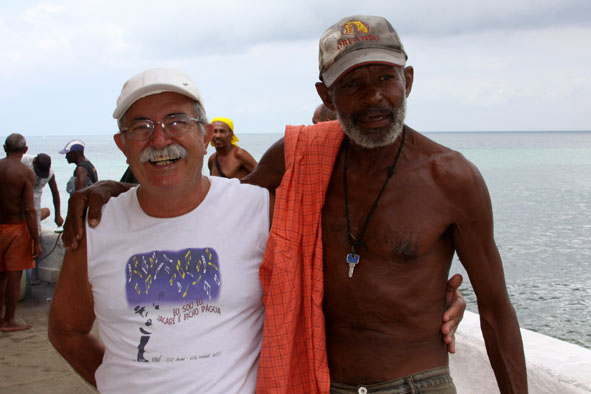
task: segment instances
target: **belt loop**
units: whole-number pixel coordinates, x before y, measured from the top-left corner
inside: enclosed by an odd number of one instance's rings
[[[418,390],[417,392],[413,379],[413,377],[411,374],[410,376],[403,378],[406,380],[408,387],[409,385],[410,393],[413,394],[418,394]]]

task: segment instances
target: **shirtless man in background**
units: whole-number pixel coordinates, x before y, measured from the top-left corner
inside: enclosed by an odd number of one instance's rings
[[[22,271],[34,267],[34,260],[41,255],[41,249],[37,224],[37,216],[33,198],[33,190],[35,183],[35,173],[20,161],[27,148],[25,139],[21,134],[13,133],[6,138],[4,147],[7,157],[0,160],[0,331],[14,331],[30,329],[30,325],[17,323],[14,318],[20,290]]]
[[[234,133],[234,126],[232,120],[222,117],[217,117],[211,120],[213,127],[213,137],[211,144],[217,150],[209,157],[208,166],[211,175],[229,178],[241,178],[247,175],[253,171],[257,164],[256,160],[244,149],[237,146],[238,139]]]

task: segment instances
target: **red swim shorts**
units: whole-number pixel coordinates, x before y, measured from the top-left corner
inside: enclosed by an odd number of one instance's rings
[[[0,224],[0,272],[11,271],[22,271],[28,269],[33,268],[35,263],[33,259],[33,241],[26,223],[22,222],[7,224]]]

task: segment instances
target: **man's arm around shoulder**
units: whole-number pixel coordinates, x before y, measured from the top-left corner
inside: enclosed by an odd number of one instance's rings
[[[49,315],[48,335],[51,342],[56,349],[81,376],[91,384],[96,386],[95,373],[102,361],[105,347],[90,333],[95,319],[93,298],[91,287],[88,281],[87,270],[86,237],[82,238],[80,246],[77,250],[67,250],[65,256],[58,282],[55,289]]]
[[[135,185],[108,180],[99,181],[87,187],[72,194],[68,202],[68,210],[62,238],[64,245],[69,249],[77,249],[81,240],[84,235],[85,217],[86,208],[88,208],[86,215],[90,226],[95,227],[99,224],[101,216],[101,211],[102,207],[111,197],[115,197],[135,186]]]
[[[282,138],[274,143],[265,153],[252,173],[241,179],[241,183],[247,183],[256,185],[267,188],[272,193],[274,193],[276,188],[280,186],[285,170],[284,145],[284,139]]]

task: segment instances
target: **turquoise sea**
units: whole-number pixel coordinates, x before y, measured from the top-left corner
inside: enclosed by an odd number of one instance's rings
[[[591,187],[591,132],[439,132],[425,134],[434,140],[461,152],[479,168],[487,183],[493,203],[496,241],[503,259],[508,290],[522,327],[529,329],[591,349]],[[110,135],[80,137],[87,143],[86,155],[97,167],[100,179],[119,179],[126,168],[125,158],[117,149]],[[29,153],[35,154],[43,152],[50,154],[62,198],[62,214],[64,218],[67,208],[66,183],[75,166],[67,164],[64,156],[57,153],[72,137],[68,136],[28,137]],[[281,134],[240,134],[240,145],[246,149],[258,160],[269,146],[279,138]],[[459,263],[455,261],[451,271],[464,273],[463,293],[468,302],[468,309],[477,312],[475,299],[468,279]],[[43,197],[43,206],[52,207],[51,194],[46,188]],[[50,218],[42,223],[48,227],[56,227]]]

